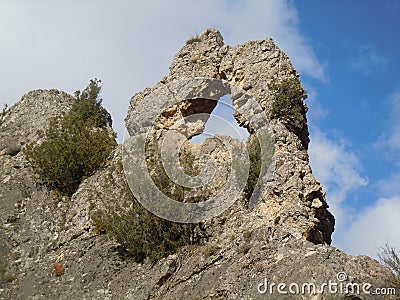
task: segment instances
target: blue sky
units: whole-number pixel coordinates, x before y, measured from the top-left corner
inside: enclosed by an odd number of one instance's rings
[[[136,92],[153,85],[168,73],[168,67],[174,55],[184,44],[187,39],[209,27],[215,27],[221,31],[227,44],[234,45],[250,40],[272,37],[280,48],[286,52],[301,75],[301,79],[309,94],[307,101],[309,108],[308,118],[311,135],[310,160],[316,178],[323,183],[329,203],[337,221],[333,245],[353,254],[366,254],[375,256],[378,247],[388,242],[400,250],[400,76],[398,70],[400,63],[400,41],[398,37],[400,2],[393,0],[374,1],[370,0],[336,1],[220,0],[188,1],[184,0],[116,1],[89,0],[79,1],[22,0],[18,1],[0,0],[0,103],[14,103],[30,90],[56,88],[71,93],[86,86],[90,79],[96,77],[102,79],[104,104],[112,114],[115,128],[121,139],[124,129],[123,123],[130,97]]]
[[[317,158],[311,161],[317,177],[325,183],[328,199],[335,207],[339,222],[335,236],[335,243],[350,252],[374,255],[374,249],[387,241],[398,247],[400,238],[400,223],[394,220],[388,221],[390,217],[399,218],[400,210],[400,151],[400,123],[399,118],[400,78],[397,68],[400,64],[400,50],[398,36],[400,5],[398,1],[300,1],[295,3],[299,19],[299,30],[304,35],[324,69],[325,79],[321,81],[305,76],[302,82],[316,94],[310,93],[321,111],[319,115],[313,113],[313,104],[310,105],[309,123],[315,147],[311,147],[311,157],[318,155],[323,158],[323,153],[314,153],[316,149],[327,154],[325,157],[334,157],[336,153],[342,157],[332,161],[343,168],[339,170],[331,169],[330,174],[319,174],[329,170],[329,163]],[[330,145],[323,151],[317,147]],[[319,161],[324,170],[318,165]]]
[[[246,141],[250,133],[243,127],[239,126],[233,115],[234,111],[234,108],[229,94],[228,94],[221,97],[218,101],[216,106],[211,113],[205,125],[204,129],[202,133],[193,137],[189,139],[191,143],[197,144],[201,144],[206,138],[214,136],[217,134],[231,136],[231,137],[242,141]]]

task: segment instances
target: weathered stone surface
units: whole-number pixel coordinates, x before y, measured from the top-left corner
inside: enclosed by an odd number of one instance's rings
[[[63,92],[55,90],[36,90],[27,94],[18,102],[7,111],[0,127],[0,162],[1,166],[0,179],[1,183],[0,194],[0,219],[6,221],[2,224],[10,225],[18,220],[20,211],[25,211],[27,202],[32,195],[34,185],[32,179],[32,172],[21,152],[25,145],[33,141],[39,141],[41,137],[40,131],[43,131],[47,127],[49,120],[53,117],[63,115],[71,106],[73,102],[73,97]]]
[[[23,96],[22,99],[8,110],[3,120],[0,133],[0,153],[15,152],[8,149],[13,148],[19,148],[32,141],[37,141],[40,137],[38,130],[44,131],[51,117],[62,116],[70,108],[73,102],[73,97],[64,92],[52,89],[53,90],[34,90]]]
[[[269,119],[269,113],[273,100],[273,96],[269,90],[268,83],[275,78],[289,78],[298,76],[288,57],[273,43],[272,39],[248,42],[233,48],[224,44],[221,34],[214,30],[207,30],[191,42],[186,44],[174,58],[170,67],[170,74],[154,87],[137,94],[132,98],[126,120],[128,131],[132,132],[132,121],[139,118],[135,115],[138,106],[145,102],[148,108],[142,111],[152,111],[151,106],[155,99],[172,97],[167,93],[163,94],[163,86],[173,81],[199,78],[222,79],[231,85],[240,87],[256,100],[264,111],[265,116]],[[285,226],[298,238],[303,237],[313,242],[320,243],[330,243],[334,225],[334,219],[327,209],[325,197],[321,186],[314,178],[309,167],[307,150],[308,142],[304,144],[294,133],[289,131],[279,120],[270,120],[273,136],[276,142],[276,170],[274,174],[274,183],[269,188],[259,205],[255,209],[259,215],[265,217],[266,224],[273,224],[280,223]],[[232,101],[239,123],[250,128],[247,120],[254,118],[255,114],[260,112],[249,109],[248,102],[236,97],[233,90],[227,88],[231,94]],[[153,134],[158,141],[162,138],[163,132],[172,127],[175,122],[184,115],[184,109],[174,107],[175,115],[169,116],[168,120],[158,119],[154,126],[159,134]],[[191,94],[188,87],[183,80],[182,85],[176,84],[171,85],[179,90],[178,94]],[[198,104],[197,112],[210,113],[207,111],[201,111],[203,105],[199,102],[192,105]],[[228,91],[222,90],[211,99],[217,99]],[[198,132],[202,126],[197,124],[194,129],[188,132]],[[208,88],[204,83],[204,91]],[[170,91],[170,84],[166,90]],[[185,126],[190,128],[191,123]]]
[[[324,193],[320,184],[313,176],[308,162],[307,145],[278,120],[270,120],[275,142],[276,169],[273,180],[254,209],[249,209],[247,200],[243,197],[221,215],[205,222],[203,226],[207,236],[200,245],[186,247],[154,264],[147,261],[141,264],[125,259],[117,243],[100,232],[93,221],[93,215],[104,207],[123,206],[129,203],[126,199],[130,194],[122,167],[121,146],[116,148],[106,167],[85,180],[71,199],[61,198],[39,185],[34,184],[32,171],[20,152],[7,145],[14,144],[23,148],[26,143],[40,140],[37,130],[46,127],[51,116],[61,115],[67,111],[73,100],[72,96],[54,90],[31,92],[8,111],[0,132],[0,176],[1,256],[7,258],[13,281],[0,283],[0,299],[345,299],[344,295],[300,295],[260,294],[256,287],[266,279],[271,283],[314,283],[318,285],[331,281],[338,282],[336,277],[339,272],[344,272],[349,276],[347,282],[370,283],[375,287],[388,287],[389,271],[371,258],[350,256],[329,245],[335,220],[328,211]],[[250,42],[232,48],[224,44],[220,32],[208,30],[186,44],[174,58],[168,75],[155,86],[136,94],[131,101],[126,121],[129,130],[139,102],[148,101],[149,114],[154,110],[151,100],[158,89],[176,80],[193,77],[222,79],[243,89],[259,103],[268,119],[272,100],[267,84],[271,79],[298,76],[287,57],[270,39]],[[157,122],[153,137],[155,141],[181,118],[195,112],[212,110],[214,104],[199,108],[200,100],[194,102],[186,101],[167,108]],[[211,138],[200,146],[184,145],[197,155],[207,153],[217,160],[217,169],[226,169],[227,154]],[[233,101],[239,122],[247,126],[246,118],[257,113],[246,107],[244,103]],[[189,137],[203,129],[204,121],[187,125],[185,136]],[[223,183],[226,173],[221,173],[211,185],[217,190]],[[58,277],[53,270],[56,262],[65,268],[65,273]],[[358,299],[379,299],[372,295],[360,295]]]

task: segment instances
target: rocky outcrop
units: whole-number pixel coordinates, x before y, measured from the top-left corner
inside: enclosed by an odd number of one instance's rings
[[[71,106],[73,102],[73,97],[64,92],[54,90],[34,90],[23,96],[21,100],[12,107],[4,114],[0,134],[0,154],[4,155],[16,155],[21,149],[26,144],[33,141],[39,140],[50,119],[57,116],[62,116]]]
[[[249,201],[243,196],[221,215],[203,222],[204,238],[200,244],[183,247],[176,253],[153,263],[147,261],[137,263],[124,257],[124,253],[116,242],[103,233],[92,218],[101,208],[128,205],[131,194],[122,165],[122,145],[116,147],[105,168],[84,180],[71,199],[60,196],[35,183],[33,172],[20,151],[28,142],[40,142],[42,135],[36,131],[47,127],[50,117],[63,115],[71,106],[73,97],[55,90],[30,92],[6,112],[0,133],[0,159],[2,167],[0,173],[1,256],[9,263],[6,269],[9,279],[1,281],[0,298],[5,299],[329,299],[345,299],[345,293],[330,293],[326,288],[322,294],[305,293],[283,294],[278,292],[277,285],[283,283],[295,290],[295,283],[301,288],[303,284],[312,283],[318,288],[330,282],[360,284],[369,283],[374,287],[386,287],[390,272],[371,258],[350,256],[329,245],[334,225],[321,185],[313,176],[308,161],[307,142],[291,131],[278,119],[271,119],[269,113],[274,98],[267,84],[275,78],[293,78],[298,76],[288,58],[270,39],[250,42],[234,47],[224,45],[222,37],[218,31],[210,29],[190,40],[173,59],[169,75],[163,78],[156,86],[137,93],[131,100],[127,118],[128,131],[134,132],[139,103],[147,104],[149,115],[157,108],[151,100],[155,94],[181,79],[199,78],[222,80],[233,88],[238,87],[253,98],[262,109],[256,113],[239,101],[233,101],[238,122],[247,127],[254,136],[256,131],[247,120],[260,112],[268,121],[275,144],[275,171],[263,194],[253,207],[249,208]],[[154,124],[151,138],[157,141],[182,118],[201,112],[210,113],[216,102],[198,100],[204,98],[187,95],[186,99],[166,108]],[[184,145],[198,156],[205,153],[214,157],[217,162],[217,169],[226,168],[226,154],[212,138],[200,146]],[[188,123],[181,132],[187,138],[201,131],[207,118]],[[347,299],[377,299],[376,296],[362,293]],[[214,189],[219,188],[225,175],[217,178],[212,185]],[[272,284],[277,284],[270,292],[264,289]]]
[[[174,58],[170,67],[170,74],[162,79],[156,86],[141,93],[137,93],[132,99],[126,120],[128,130],[132,135],[134,125],[138,123],[137,111],[139,105],[146,107],[141,109],[151,114],[157,107],[153,107],[156,98],[166,99],[179,95],[185,95],[181,101],[185,103],[192,97],[197,100],[199,95],[208,94],[208,98],[217,100],[226,93],[230,93],[238,122],[255,133],[248,120],[253,118],[257,111],[249,109],[247,99],[237,96],[241,91],[236,92],[228,86],[223,89],[208,85],[206,80],[202,83],[197,83],[195,95],[186,84],[170,84],[179,80],[195,79],[199,77],[214,79],[221,79],[228,84],[239,87],[254,99],[259,104],[270,124],[275,142],[275,162],[274,183],[269,187],[260,203],[255,209],[258,215],[262,216],[267,224],[282,224],[298,238],[303,237],[315,243],[330,243],[334,225],[334,218],[328,211],[324,193],[320,184],[313,176],[309,165],[307,152],[308,140],[304,143],[297,135],[289,131],[280,120],[269,118],[273,100],[273,95],[268,86],[272,79],[295,78],[299,76],[287,57],[274,43],[272,39],[260,41],[251,41],[233,48],[223,44],[223,39],[219,32],[212,30],[207,30],[195,39],[189,41]],[[177,104],[167,111],[171,112],[166,121],[162,118],[157,120],[154,125],[157,130],[156,139],[161,141],[162,133],[173,127],[177,120],[188,114],[185,109]],[[190,137],[203,128],[197,122],[194,126],[187,122],[185,128],[194,128],[185,136]],[[198,102],[197,113],[210,113],[208,107],[202,110],[202,102]],[[309,129],[303,128],[307,133]],[[175,91],[169,90],[176,87]]]

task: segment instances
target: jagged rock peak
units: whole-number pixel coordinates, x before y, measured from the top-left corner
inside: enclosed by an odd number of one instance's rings
[[[46,129],[51,118],[64,115],[71,107],[74,100],[73,96],[61,91],[55,89],[45,90],[38,89],[29,92],[21,97],[22,98],[7,110],[0,125],[0,154],[3,150],[7,153],[12,149],[20,148],[33,141],[37,141],[40,137],[38,131],[42,131]]]
[[[126,119],[127,128],[131,134],[134,130],[133,125],[141,121],[141,114],[138,107],[149,114],[156,114],[158,99],[175,97],[176,93],[170,95],[170,90],[178,89],[182,95],[182,103],[174,105],[168,109],[168,117],[159,119],[153,127],[160,129],[153,135],[160,141],[164,133],[181,119],[189,114],[186,108],[190,91],[175,83],[181,81],[204,79],[204,90],[207,94],[207,80],[220,80],[231,87],[226,90],[215,91],[208,96],[218,98],[226,92],[230,93],[235,110],[234,114],[237,122],[252,131],[248,120],[254,117],[258,112],[249,108],[249,102],[238,95],[244,92],[252,97],[258,104],[271,128],[275,142],[275,151],[276,169],[274,173],[273,183],[259,200],[255,210],[258,216],[262,217],[267,225],[281,224],[296,237],[306,239],[316,243],[330,243],[334,225],[334,217],[329,213],[324,193],[320,184],[313,176],[309,164],[307,150],[309,141],[307,123],[301,129],[301,133],[297,134],[287,128],[281,119],[271,118],[271,112],[274,95],[268,85],[274,80],[288,78],[296,78],[300,75],[294,68],[287,55],[280,50],[270,38],[264,40],[252,41],[233,47],[224,44],[221,34],[216,29],[208,29],[199,35],[190,39],[174,57],[171,64],[169,75],[163,78],[153,87],[138,93],[132,97]],[[210,108],[205,100],[199,101],[192,99],[190,107],[192,111],[210,114]],[[185,130],[193,134],[186,134],[187,138],[203,130],[206,119],[202,122],[186,123]],[[235,86],[243,91],[233,96]],[[305,120],[306,110],[301,111]]]

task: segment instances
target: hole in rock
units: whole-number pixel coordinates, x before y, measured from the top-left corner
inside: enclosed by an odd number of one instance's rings
[[[226,94],[219,99],[216,106],[211,113],[209,118],[206,123],[204,129],[202,133],[192,136],[189,140],[191,143],[199,145],[203,143],[206,138],[210,138],[216,135],[222,135],[229,136],[235,139],[242,140],[240,141],[245,142],[249,136],[249,132],[246,128],[239,126],[239,125],[233,115],[235,110],[232,104],[232,101],[229,94]]]

